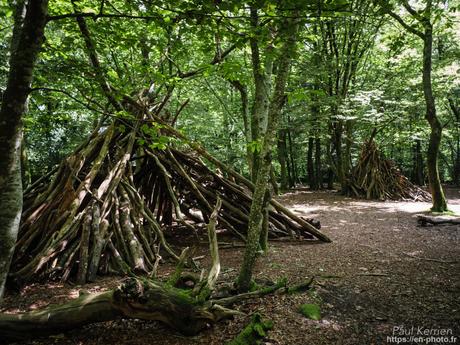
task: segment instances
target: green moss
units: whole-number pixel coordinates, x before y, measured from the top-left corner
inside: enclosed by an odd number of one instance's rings
[[[251,321],[236,338],[231,341],[226,343],[226,345],[256,345],[261,344],[263,339],[267,336],[267,332],[273,328],[273,324],[271,320],[263,320],[260,314],[256,313],[253,316]]]
[[[430,213],[436,216],[442,215],[444,216],[448,215],[446,216],[457,216],[460,215],[451,210],[447,210],[443,212],[439,212],[431,211],[431,209],[430,208]]]
[[[306,317],[313,320],[320,320],[321,318],[320,307],[316,304],[302,304],[299,308],[299,312]]]
[[[288,288],[287,293],[290,294],[300,293],[308,291],[311,291],[312,287],[313,279],[312,277],[310,280],[304,283],[299,284]]]
[[[260,289],[260,286],[253,280],[251,280],[250,285],[249,291],[251,292],[256,291]]]

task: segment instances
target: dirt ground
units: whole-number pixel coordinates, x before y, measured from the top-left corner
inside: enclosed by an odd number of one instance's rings
[[[366,201],[347,198],[332,192],[313,192],[299,190],[283,195],[280,199],[299,214],[320,219],[323,231],[334,240],[329,244],[313,244],[286,242],[272,242],[268,255],[259,258],[255,272],[256,278],[268,278],[272,280],[286,276],[290,283],[299,283],[315,275],[315,283],[312,290],[304,294],[268,296],[239,305],[240,310],[249,314],[256,311],[274,321],[274,327],[264,345],[330,345],[413,344],[460,344],[460,226],[417,227],[414,215],[430,209],[428,203]],[[52,337],[33,340],[20,344],[61,344],[84,345],[107,344],[213,344],[220,345],[236,336],[249,320],[249,316],[220,323],[194,337],[184,337],[158,323],[129,320],[123,320],[96,324]],[[83,287],[57,284],[33,285],[24,288],[20,294],[8,295],[0,307],[0,311],[13,313],[41,308],[51,303],[58,303],[77,297],[82,288],[90,292],[103,290],[118,285],[119,278],[107,277]],[[242,248],[221,249],[222,279],[227,281],[235,278],[242,256]],[[298,313],[298,306],[304,303],[315,303],[321,306],[322,319],[318,321],[308,320]],[[451,210],[460,214],[460,190],[448,188],[447,193]]]

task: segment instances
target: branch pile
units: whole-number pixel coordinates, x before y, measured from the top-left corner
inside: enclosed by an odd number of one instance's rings
[[[154,274],[162,255],[178,260],[179,256],[167,241],[167,234],[172,228],[196,231],[208,222],[218,197],[222,200],[222,207],[217,216],[220,226],[245,241],[253,185],[249,181],[211,156],[200,146],[187,140],[182,133],[144,111],[135,118],[118,118],[106,127],[101,127],[54,171],[29,187],[24,196],[24,211],[13,262],[11,276],[20,283],[41,278],[67,280],[71,278],[81,284],[95,279],[96,274],[142,272]],[[318,223],[300,218],[272,199],[269,211],[269,233],[272,238],[285,236],[330,241],[318,229]],[[205,158],[233,178],[226,178],[206,166],[200,158]],[[172,141],[181,141],[173,148]]]
[[[275,284],[269,285],[255,291],[233,295],[224,290],[227,296],[215,297],[223,294],[215,288],[220,269],[220,264],[215,227],[222,204],[221,199],[218,198],[207,227],[210,250],[212,254],[212,263],[206,278],[203,271],[199,279],[193,273],[181,271],[188,254],[188,247],[182,251],[174,273],[164,282],[149,278],[130,277],[121,286],[115,289],[94,294],[83,294],[79,298],[62,305],[50,306],[44,309],[20,314],[0,314],[0,338],[7,342],[21,340],[58,333],[93,323],[115,320],[122,318],[160,321],[185,335],[192,335],[197,333],[220,320],[230,318],[235,315],[246,315],[240,311],[228,308],[242,301],[257,298],[273,293],[293,293],[308,290],[313,282],[313,278],[306,282],[296,286],[288,287],[286,279],[282,279]],[[237,340],[250,340],[247,335],[257,338],[263,337],[266,331],[271,328],[269,323],[263,322],[257,314],[249,327]],[[184,278],[191,283],[185,288],[178,287]],[[252,329],[257,327],[255,335]],[[235,288],[230,292],[236,292]]]
[[[364,144],[361,153],[360,158],[357,164],[353,169],[351,175],[348,179],[347,194],[356,197],[369,199],[388,200],[401,200],[430,201],[431,197],[428,193],[419,187],[413,184],[405,177],[391,160],[385,158],[383,154],[379,150],[375,142],[371,139]]]

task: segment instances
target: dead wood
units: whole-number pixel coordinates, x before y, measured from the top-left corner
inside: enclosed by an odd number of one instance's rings
[[[423,215],[419,214],[421,215],[415,215],[417,216],[417,220],[420,226],[426,226],[429,224],[435,226],[433,225],[447,224],[460,225],[460,217],[446,216],[433,216]]]
[[[347,179],[347,183],[344,192],[350,196],[368,199],[387,200],[400,200],[431,201],[431,195],[419,187],[411,183],[400,171],[392,161],[386,158],[379,150],[376,144],[372,138],[363,144],[360,157],[356,165]]]
[[[250,206],[254,187],[251,182],[213,157],[200,145],[191,141],[160,118],[158,114],[164,105],[162,100],[147,107],[128,96],[123,96],[123,108],[128,114],[124,117],[116,118],[104,127],[95,130],[84,144],[60,164],[57,169],[32,185],[24,196],[24,210],[10,276],[19,283],[41,279],[76,280],[79,284],[96,279],[96,274],[142,272],[154,275],[161,257],[179,260],[179,256],[168,242],[168,229],[180,228],[189,233],[197,233],[210,219],[215,202],[220,199],[223,205],[216,216],[220,226],[245,241]],[[299,217],[276,201],[270,200],[268,226],[270,238],[298,238],[330,242],[329,238],[319,231],[320,222]],[[202,158],[234,178],[227,179],[204,164]]]
[[[220,270],[220,264],[215,227],[218,214],[221,208],[221,203],[218,197],[208,225],[208,234],[212,258],[212,264],[206,279],[202,279],[197,285],[200,289],[181,289],[177,287],[181,277],[186,277],[193,282],[197,281],[195,274],[189,272],[182,276],[185,261],[188,256],[188,248],[184,249],[181,254],[175,271],[165,283],[143,278],[135,277],[129,278],[119,287],[110,291],[93,294],[84,294],[77,299],[65,304],[56,306],[50,306],[42,310],[19,314],[0,314],[0,338],[5,342],[14,341],[53,334],[80,327],[88,324],[124,318],[161,321],[175,330],[186,335],[192,335],[197,333],[222,319],[244,314],[228,307],[243,300],[260,297],[280,290],[288,293],[305,291],[309,287],[313,280],[307,282],[291,288],[286,287],[286,279],[282,280],[276,284],[248,293],[217,299],[209,299],[214,291]],[[109,239],[109,247],[114,253],[118,251]],[[84,224],[89,224],[89,220],[85,219]],[[119,265],[123,267],[123,260]]]
[[[0,314],[0,338],[6,340],[15,340],[52,334],[80,327],[87,324],[125,318],[130,318],[161,321],[176,330],[187,335],[191,335],[224,318],[230,317],[235,314],[222,308],[214,308],[213,305],[198,304],[189,296],[181,290],[163,286],[155,282],[133,278],[130,278],[118,288],[103,293],[85,295],[64,305],[51,306],[43,310],[20,314]]]

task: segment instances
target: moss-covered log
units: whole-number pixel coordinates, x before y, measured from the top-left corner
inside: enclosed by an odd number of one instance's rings
[[[198,303],[183,290],[165,286],[150,281],[131,278],[118,288],[113,290],[96,294],[84,295],[64,305],[51,306],[43,310],[20,314],[0,314],[0,339],[5,340],[15,340],[52,334],[80,327],[87,324],[123,318],[131,318],[160,321],[180,332],[187,335],[191,335],[224,318],[232,317],[233,313],[222,308],[215,308],[212,304]]]

